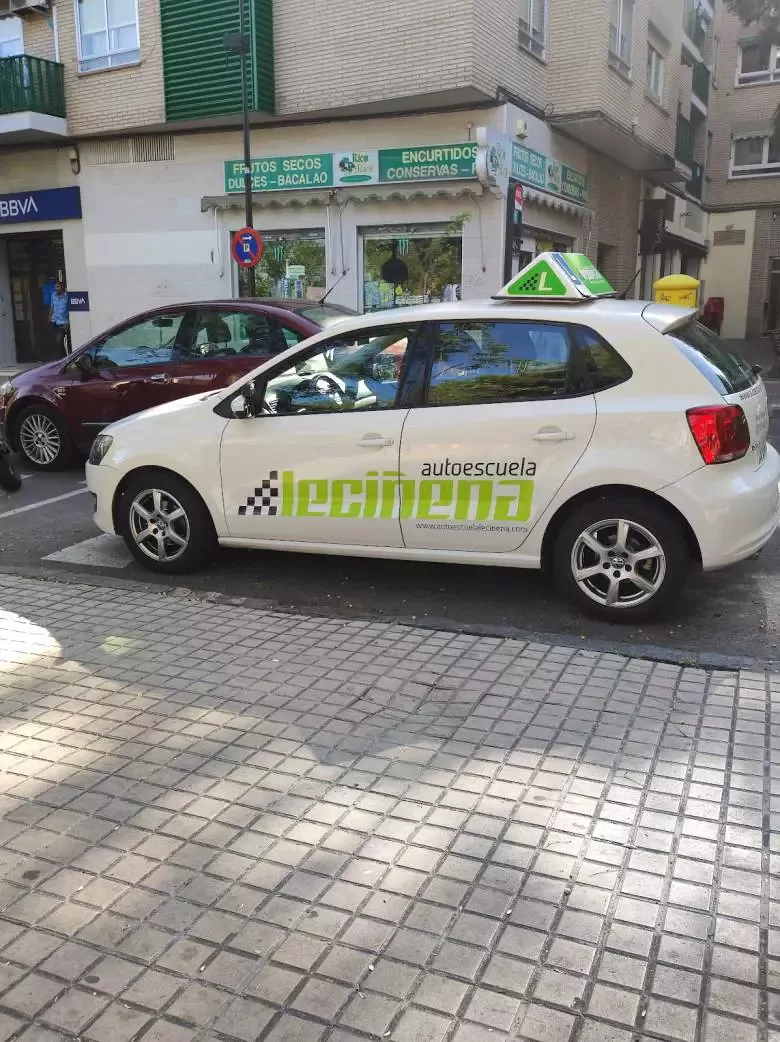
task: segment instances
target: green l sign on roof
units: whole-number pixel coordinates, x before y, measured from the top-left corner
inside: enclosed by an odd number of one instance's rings
[[[494,299],[515,299],[565,301],[582,301],[615,293],[612,287],[586,255],[554,252],[544,252],[529,264],[496,295]]]
[[[581,282],[590,293],[596,296],[614,293],[614,288],[595,266],[586,255],[573,253],[561,254],[557,253],[553,255],[558,262]]]
[[[567,289],[552,265],[541,255],[535,262],[525,268],[506,289],[507,294],[513,297],[547,297],[554,298],[567,296]]]

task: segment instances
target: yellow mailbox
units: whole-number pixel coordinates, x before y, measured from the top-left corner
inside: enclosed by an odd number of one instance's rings
[[[673,274],[657,280],[653,285],[655,302],[672,304],[687,307],[699,307],[700,281],[690,276],[682,274]]]

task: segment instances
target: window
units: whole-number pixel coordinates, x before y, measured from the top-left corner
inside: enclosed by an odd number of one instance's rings
[[[232,310],[220,311],[205,310],[198,313],[193,333],[186,341],[180,336],[175,354],[178,360],[235,356],[268,357],[278,354],[299,342],[300,338],[293,330],[286,331],[276,320],[267,318],[262,312],[255,313]]]
[[[734,178],[745,177],[780,175],[780,139],[774,136],[755,135],[750,137],[741,137],[733,140],[730,176]]]
[[[470,405],[564,396],[571,391],[569,376],[570,336],[568,326],[517,321],[486,322],[468,321],[441,324],[433,359],[427,405],[436,406]]]
[[[631,368],[615,350],[595,332],[583,327],[575,330],[578,347],[578,362],[582,367],[587,388],[594,392],[601,391],[627,381],[633,374]]]
[[[654,100],[660,103],[663,103],[664,85],[664,56],[653,45],[648,45],[646,88],[647,94]]]
[[[298,309],[298,314],[320,326],[324,329],[337,322],[356,314],[353,310],[339,305],[313,303],[312,305]]]
[[[0,19],[0,58],[12,57],[23,54],[23,29],[21,19],[16,17],[5,19]]]
[[[610,55],[621,71],[627,74],[630,70],[632,63],[633,26],[634,14],[634,0],[611,0],[610,42],[609,47]]]
[[[262,260],[255,270],[256,297],[310,299],[314,305],[326,292],[326,250],[324,229],[279,231],[264,237],[265,248]],[[246,270],[242,268],[239,272],[239,296],[244,297],[248,295]]]
[[[405,359],[417,330],[416,326],[397,325],[370,329],[319,344],[310,351],[296,357],[294,366],[271,374],[264,389],[263,408],[268,414],[283,415],[389,409],[396,406]]]
[[[179,351],[179,337],[182,332],[183,313],[173,313],[158,316],[128,327],[121,331],[106,338],[97,345],[93,352],[93,363],[96,369],[114,369],[167,363],[174,359],[174,354]]]
[[[542,59],[545,54],[546,40],[547,0],[521,0],[520,8],[521,12],[519,22],[519,45]]]
[[[740,44],[740,51],[737,78],[737,85],[745,85],[757,83],[780,82],[780,46],[770,44],[762,39],[753,41],[747,41]]]
[[[79,71],[88,72],[136,63],[140,61],[139,33],[136,0],[76,0],[78,32]]]
[[[683,354],[712,385],[720,394],[729,395],[745,390],[757,382],[759,376],[754,373],[751,366],[728,348],[725,342],[715,333],[700,323],[694,321],[680,329],[668,334]]]
[[[456,219],[449,225],[437,224],[412,226],[403,228],[363,228],[363,311],[368,312],[389,308],[460,299],[462,278],[462,222]],[[384,278],[388,271],[386,265],[392,260],[403,262],[400,272],[401,281],[394,283]]]

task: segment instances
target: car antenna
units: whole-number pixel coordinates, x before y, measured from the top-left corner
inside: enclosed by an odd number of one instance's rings
[[[641,266],[627,286],[624,291],[617,295],[617,299],[622,300],[626,300],[630,291],[633,287],[639,277],[641,273]]]
[[[317,302],[320,305],[324,304],[330,295],[345,277],[346,277],[347,271],[344,271],[340,277],[334,283]]]

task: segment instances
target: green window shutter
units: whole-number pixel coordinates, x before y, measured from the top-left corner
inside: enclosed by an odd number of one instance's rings
[[[169,121],[188,120],[238,114],[242,107],[239,57],[225,52],[224,37],[239,30],[238,0],[161,0],[161,16],[166,107],[166,116]],[[255,110],[273,113],[274,109],[273,34],[273,0],[249,0],[249,29],[252,41],[252,103]]]

